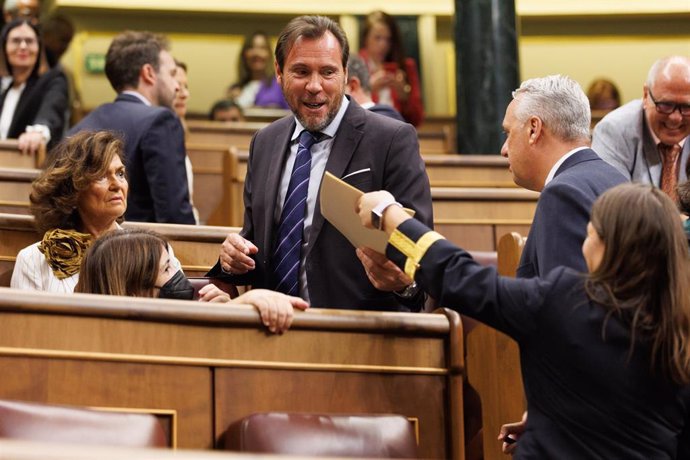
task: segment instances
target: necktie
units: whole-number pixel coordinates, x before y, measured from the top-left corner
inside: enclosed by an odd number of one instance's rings
[[[297,296],[299,292],[299,282],[300,252],[302,243],[305,213],[311,163],[311,146],[318,141],[319,133],[311,133],[305,130],[299,135],[299,144],[281,215],[278,231],[277,245],[273,255],[276,290],[291,295]]]
[[[677,190],[676,190],[678,179],[678,160],[681,152],[681,148],[679,144],[671,145],[661,144],[658,144],[658,148],[662,161],[662,170],[660,184],[660,188],[676,202],[678,202]]]

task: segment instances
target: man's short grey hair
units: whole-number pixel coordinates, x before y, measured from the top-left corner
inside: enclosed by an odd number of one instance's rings
[[[652,88],[660,74],[670,66],[674,65],[690,67],[690,58],[685,56],[668,56],[655,61],[654,63],[650,68],[647,77],[646,84],[647,88]]]
[[[347,65],[348,77],[348,83],[353,77],[357,77],[361,84],[362,89],[368,94],[371,92],[370,79],[370,75],[366,64],[363,59],[356,55],[350,55],[348,61]]]
[[[18,0],[5,0],[4,4],[3,5],[3,11],[6,12],[13,12],[17,10],[18,8]]]
[[[552,75],[544,77],[525,80],[518,89],[511,93],[516,100],[520,96],[515,113],[518,120],[525,121],[532,116],[540,118],[546,127],[560,139],[564,141],[589,140],[590,136],[591,113],[588,99],[580,85],[568,76],[560,75]]]

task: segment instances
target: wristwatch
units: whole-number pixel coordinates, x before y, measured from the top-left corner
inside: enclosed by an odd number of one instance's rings
[[[382,201],[376,206],[372,209],[371,214],[372,226],[377,229],[382,230],[383,222],[382,216],[385,211],[389,206],[395,205],[402,208],[402,205],[396,201],[393,197]]]
[[[395,294],[400,297],[406,299],[411,298],[415,296],[419,290],[417,283],[414,280],[410,285],[406,286],[402,291],[394,291]]]

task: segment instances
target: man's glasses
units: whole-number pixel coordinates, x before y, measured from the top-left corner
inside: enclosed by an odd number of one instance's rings
[[[682,116],[686,117],[690,116],[690,104],[679,104],[672,102],[660,101],[656,101],[650,89],[648,91],[650,98],[655,105],[657,112],[662,114],[669,115],[678,110]]]

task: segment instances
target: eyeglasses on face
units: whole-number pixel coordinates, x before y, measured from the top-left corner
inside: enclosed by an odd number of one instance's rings
[[[657,101],[654,97],[650,88],[648,91],[650,98],[655,105],[656,111],[662,114],[669,115],[678,110],[682,116],[686,117],[690,116],[690,104],[683,104],[665,101]]]
[[[9,44],[15,47],[19,47],[23,43],[25,43],[27,47],[35,46],[37,44],[37,40],[34,38],[28,37],[24,38],[20,37],[14,37],[9,39]]]

